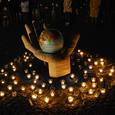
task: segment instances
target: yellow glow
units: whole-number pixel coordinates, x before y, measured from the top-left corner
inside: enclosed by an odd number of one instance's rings
[[[90,81],[95,82],[96,80],[96,78],[94,77],[90,79],[92,80]]]
[[[34,93],[31,95],[32,99],[37,99],[37,95],[38,94]]]
[[[32,63],[31,64],[30,62],[29,67],[32,67]]]
[[[106,90],[105,88],[101,88],[100,90],[101,94],[105,94]]]
[[[36,73],[35,69],[34,71],[33,69],[32,74],[35,75]]]
[[[62,89],[66,89],[66,84],[63,84],[61,85]]]
[[[45,88],[46,84],[47,83],[41,83],[42,88]]]
[[[5,71],[4,76],[8,76],[8,73],[6,72]]]
[[[54,82],[52,81],[54,80],[50,79],[48,80],[49,84],[52,84]]]
[[[13,68],[14,73],[16,70],[16,68]]]
[[[74,98],[71,96],[68,97],[68,102],[71,103],[73,102]]]
[[[105,65],[104,64],[103,60],[102,62],[100,62],[101,65]]]
[[[89,69],[92,69],[94,67],[91,65],[89,65]]]
[[[4,69],[1,69],[2,74],[4,71]]]
[[[35,77],[35,79],[39,79],[39,75],[36,74]]]
[[[65,80],[63,79],[59,81],[62,83],[60,84],[65,84]]]
[[[10,62],[10,65],[13,65],[13,62]]]
[[[0,91],[0,95],[2,98],[5,94],[5,92],[4,91]]]
[[[99,69],[99,72],[102,73],[103,71],[103,69]]]
[[[27,74],[27,78],[30,79],[31,78],[31,74]]]
[[[91,62],[91,58],[88,58],[88,62]]]
[[[30,87],[33,91],[35,89],[35,85],[31,85]]]
[[[73,79],[75,76],[76,75],[72,73],[71,75],[70,73],[70,77]]]
[[[112,73],[109,73],[109,76],[112,76]]]
[[[16,78],[13,74],[11,77],[12,80],[16,79]]]
[[[25,86],[21,86],[21,90],[24,91],[25,91],[26,87]]]
[[[24,72],[27,73],[28,73],[28,69],[25,69]]]
[[[53,91],[51,91],[50,95],[53,97],[55,94],[55,92]]]
[[[94,65],[98,65],[98,62],[96,61],[95,60]]]
[[[80,52],[80,49],[78,49],[78,52]]]
[[[84,70],[84,74],[87,74],[88,71],[86,70]]]
[[[82,82],[81,85],[82,87],[86,87],[86,82]]]
[[[35,85],[37,82],[37,80],[35,78],[33,82],[34,82]]]
[[[83,52],[80,52],[80,55],[83,56]]]
[[[45,102],[48,103],[49,101],[49,97],[45,97]]]
[[[5,80],[3,78],[1,81],[1,84],[5,84]]]
[[[95,88],[96,88],[97,84],[98,83],[92,83],[92,87]]]
[[[41,89],[39,89],[38,93],[41,94],[42,94],[43,90]]]
[[[113,67],[111,70],[110,68],[110,72],[113,73],[114,71]]]
[[[103,57],[102,59],[101,57],[100,61],[104,61]]]
[[[99,78],[100,82],[103,82],[104,78],[103,80],[103,77],[101,77]]]
[[[18,84],[18,80],[14,80],[13,82],[15,86],[16,85]]]
[[[89,89],[89,94],[93,94],[93,89]]]
[[[69,92],[73,92],[73,87],[70,87],[68,88]]]
[[[7,87],[10,92],[12,89],[12,85],[8,85]]]

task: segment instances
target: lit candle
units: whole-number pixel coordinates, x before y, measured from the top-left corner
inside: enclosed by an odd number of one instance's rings
[[[11,67],[13,64],[13,62],[10,62]]]
[[[4,69],[1,69],[2,74],[4,71]]]
[[[103,71],[103,69],[99,69],[99,72],[102,73]]]
[[[33,100],[37,99],[37,94],[35,93],[34,92],[31,96]]]
[[[34,82],[35,85],[37,83],[37,79],[34,79],[33,83]]]
[[[56,94],[55,93],[54,91],[51,91],[50,94],[52,97]]]
[[[96,78],[94,77],[90,79],[92,80],[90,81],[95,82],[96,80]]]
[[[95,92],[94,97],[97,98],[99,97],[100,92]]]
[[[27,74],[27,78],[30,79],[31,78],[31,74]]]
[[[113,67],[112,69],[111,67],[110,72],[113,73],[114,71]]]
[[[33,91],[35,89],[35,85],[31,85],[30,87]]]
[[[39,89],[38,92],[40,94],[42,94],[43,90],[41,89]]]
[[[93,94],[93,89],[89,89],[89,94]]]
[[[100,90],[101,94],[105,94],[106,90],[105,88],[101,88]]]
[[[61,82],[61,84],[65,84],[65,80],[63,79],[59,82]]]
[[[48,103],[49,101],[49,97],[45,97],[45,102]]]
[[[16,68],[13,68],[14,73],[16,70]]]
[[[32,67],[32,63],[31,64],[30,62],[29,67]]]
[[[41,83],[42,88],[45,88],[46,84],[47,83]]]
[[[70,77],[73,79],[75,76],[76,75],[72,73],[71,75],[70,73]]]
[[[68,102],[71,103],[73,102],[74,98],[71,96],[68,97]]]
[[[89,65],[89,69],[92,69],[94,67],[91,65]]]
[[[80,52],[80,49],[78,49],[78,52]]]
[[[25,91],[26,87],[25,86],[21,86],[21,90],[24,91]]]
[[[5,84],[5,80],[3,79],[1,79],[1,84]]]
[[[29,56],[26,56],[27,61],[29,58]]]
[[[27,73],[28,73],[28,69],[25,69],[24,72]]]
[[[103,77],[101,77],[99,78],[100,82],[103,82],[104,78],[103,80]]]
[[[73,87],[70,87],[68,88],[69,92],[73,92]]]
[[[16,78],[13,74],[11,77],[12,80],[16,79]]]
[[[91,58],[88,58],[88,62],[91,62]]]
[[[104,61],[103,57],[102,59],[101,57],[100,61]]]
[[[10,92],[12,89],[12,85],[8,85],[7,87]]]
[[[4,91],[0,91],[0,95],[2,98],[5,94],[5,92]]]
[[[49,84],[52,84],[53,80],[51,79],[48,80]]]
[[[98,65],[98,62],[96,61],[95,60],[94,65]]]
[[[98,83],[92,83],[92,87],[95,88],[96,88],[97,84]]]
[[[16,68],[16,66],[14,65],[12,65],[12,68]]]
[[[62,89],[66,89],[66,84],[63,84],[61,85]]]
[[[27,62],[27,59],[24,59],[24,62]]]
[[[110,78],[112,75],[112,73],[109,73]]]
[[[86,70],[84,70],[84,74],[87,74],[88,71]]]
[[[103,60],[102,62],[99,63],[103,66],[104,64]]]
[[[86,82],[82,82],[81,85],[82,87],[86,87]]]
[[[83,56],[83,52],[80,52],[80,55]]]
[[[35,75],[36,73],[35,69],[34,71],[33,69],[32,74]]]
[[[5,71],[4,76],[8,76],[8,73],[6,72]]]
[[[39,75],[36,74],[35,77],[35,79],[39,80],[37,79],[39,79]]]
[[[27,55],[27,52],[25,52],[25,55]]]
[[[18,80],[14,80],[13,82],[15,86],[16,85],[18,84]]]

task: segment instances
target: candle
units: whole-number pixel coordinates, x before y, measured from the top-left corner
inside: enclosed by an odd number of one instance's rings
[[[56,94],[55,93],[54,91],[51,91],[50,94],[52,97]]]
[[[62,89],[66,89],[66,84],[63,84],[61,85]]]
[[[12,89],[12,85],[8,85],[7,87],[10,92]]]
[[[73,79],[75,76],[76,75],[72,73],[71,75],[70,73],[70,77]]]
[[[5,71],[4,76],[8,76],[8,73],[6,72]]]
[[[16,85],[18,84],[18,80],[14,80],[13,82],[15,86]]]
[[[0,95],[2,98],[5,94],[5,92],[4,91],[0,91]]]
[[[105,94],[106,90],[105,88],[101,88],[100,90],[101,94]]]
[[[103,69],[99,69],[99,72],[102,73],[103,71]]]
[[[73,92],[73,87],[70,87],[68,88],[69,92]]]
[[[80,55],[83,56],[83,52],[80,52]]]
[[[100,93],[101,92],[95,92],[94,97],[97,98],[99,97]]]
[[[39,79],[39,75],[36,74],[35,77],[35,79],[39,80],[37,79]]]
[[[36,73],[35,69],[34,71],[33,69],[32,74],[35,75]]]
[[[12,80],[16,79],[16,78],[13,74],[11,77]]]
[[[40,94],[42,94],[43,90],[41,89],[39,89],[38,92]]]
[[[12,68],[16,68],[16,66],[14,65],[12,65]]]
[[[92,65],[89,65],[89,66],[90,71],[93,67]]]
[[[25,69],[24,72],[27,73],[28,73],[28,69]]]
[[[35,85],[37,83],[37,79],[34,79],[33,83],[34,82]]]
[[[25,91],[26,87],[25,86],[21,86],[21,90],[24,91]]]
[[[29,58],[29,56],[26,56],[27,61]]]
[[[81,85],[82,87],[86,87],[86,82],[82,82]]]
[[[96,61],[95,60],[94,65],[98,65],[98,62]]]
[[[49,101],[49,97],[45,97],[45,102],[48,103]]]
[[[48,80],[49,84],[52,84],[53,80],[51,79]]]
[[[16,70],[16,68],[13,68],[14,73]]]
[[[79,67],[77,68],[82,69],[82,66],[80,65],[77,66]]]
[[[79,54],[80,53],[80,49],[78,49]]]
[[[109,73],[110,78],[112,75],[112,73]]]
[[[27,62],[27,59],[24,59],[24,62]]]
[[[100,63],[103,67],[104,63],[104,62],[100,62]]]
[[[103,61],[105,60],[102,58],[100,58],[101,63]]]
[[[4,71],[4,69],[1,69],[2,74]]]
[[[5,84],[5,80],[3,79],[1,79],[1,84]]]
[[[30,87],[33,91],[35,89],[35,85],[31,85]]]
[[[29,67],[32,67],[32,63],[29,63]]]
[[[103,77],[101,77],[99,78],[100,82],[103,82],[104,78],[103,80]]]
[[[96,80],[96,78],[94,77],[90,79],[92,80],[90,81],[95,82]]]
[[[112,69],[111,67],[110,72],[113,73],[114,71],[113,67]]]
[[[65,84],[65,80],[63,79],[59,82],[61,82],[61,84]]]
[[[45,88],[46,84],[47,83],[41,83],[42,88]]]
[[[87,74],[88,71],[86,70],[84,70],[84,74]]]
[[[10,62],[11,67],[13,64],[13,62]]]
[[[97,84],[98,83],[92,83],[92,87],[95,88],[96,88]]]
[[[31,97],[32,97],[33,100],[37,99],[37,94],[36,93],[32,93]]]
[[[27,74],[27,78],[30,79],[31,78],[31,74]]]
[[[74,98],[71,96],[68,97],[68,102],[71,103],[73,102]]]
[[[89,89],[89,94],[93,94],[93,89]]]
[[[89,61],[87,62],[91,62],[91,58],[86,59]]]
[[[27,52],[25,52],[25,55],[27,55]]]

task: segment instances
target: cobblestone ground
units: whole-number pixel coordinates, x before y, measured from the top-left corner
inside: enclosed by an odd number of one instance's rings
[[[87,94],[88,90],[88,87],[84,91],[81,87],[76,87],[74,90],[78,91],[77,94],[69,93],[67,89],[62,92],[61,90],[57,90],[55,94],[55,97],[50,97],[49,103],[45,103],[44,98],[45,97],[49,95],[49,90],[45,89],[43,92],[42,96],[38,95],[37,99],[32,99],[31,95],[34,93],[38,93],[39,88],[35,88],[37,89],[33,91],[30,89],[30,86],[26,84],[20,79],[20,75],[18,73],[20,71],[21,67],[20,63],[17,63],[17,72],[13,72],[11,67],[9,67],[8,72],[8,76],[1,72],[0,75],[0,80],[5,78],[6,83],[4,84],[0,84],[0,91],[5,91],[5,96],[1,97],[0,98],[0,115],[46,115],[44,114],[51,115],[83,115],[114,115],[115,107],[115,85],[113,85],[114,77],[107,77],[106,73],[103,76],[106,81],[102,85],[98,84],[99,89],[100,88],[104,86],[106,89],[106,93],[104,94],[99,93],[99,95],[98,96],[94,98],[94,94],[92,95]],[[102,55],[100,56],[105,56],[105,58],[108,58],[114,62],[114,56],[113,52],[108,50],[113,48],[107,44],[113,45],[113,41],[111,38],[114,37],[113,32],[107,32],[107,36],[105,33],[106,30],[100,31],[100,29],[95,31],[96,30],[91,30],[87,29],[88,25],[83,26],[83,24],[78,22],[68,27],[61,26],[55,27],[60,30],[65,38],[65,43],[67,43],[73,32],[78,32],[78,30],[81,34],[81,38],[78,44],[77,48],[81,48],[88,52],[98,53]],[[26,32],[23,26],[23,24],[14,24],[13,26],[7,29],[4,29],[0,28],[1,30],[0,34],[0,38],[2,38],[0,44],[1,48],[0,49],[0,57],[1,55],[0,61],[1,63],[0,68],[2,67],[7,64],[13,60],[14,58],[18,58],[19,61],[21,56],[22,56],[23,52],[26,51],[22,43],[21,39],[20,39],[22,34],[26,34]],[[16,78],[20,84],[20,85],[13,85],[13,81],[11,78],[11,74],[15,74]],[[68,101],[68,96],[73,96],[74,98],[74,102],[70,103]],[[21,85],[25,85],[27,89],[26,88],[26,92],[20,90]],[[13,87],[12,91],[8,91],[7,86],[11,84]],[[105,38],[108,38],[110,35],[110,40],[105,40]],[[109,70],[109,68],[106,68],[105,73]],[[99,92],[97,87],[97,90],[94,92]],[[91,85],[89,80],[88,84]],[[106,41],[104,43],[103,40],[104,40]],[[95,71],[97,71],[95,67]],[[111,64],[114,65],[114,63]],[[93,38],[94,40],[91,39]]]

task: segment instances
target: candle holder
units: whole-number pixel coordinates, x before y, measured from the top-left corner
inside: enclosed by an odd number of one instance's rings
[[[49,97],[45,97],[44,99],[46,103],[49,103]]]
[[[17,95],[17,91],[13,91],[15,92],[12,92],[12,97],[16,97]]]

